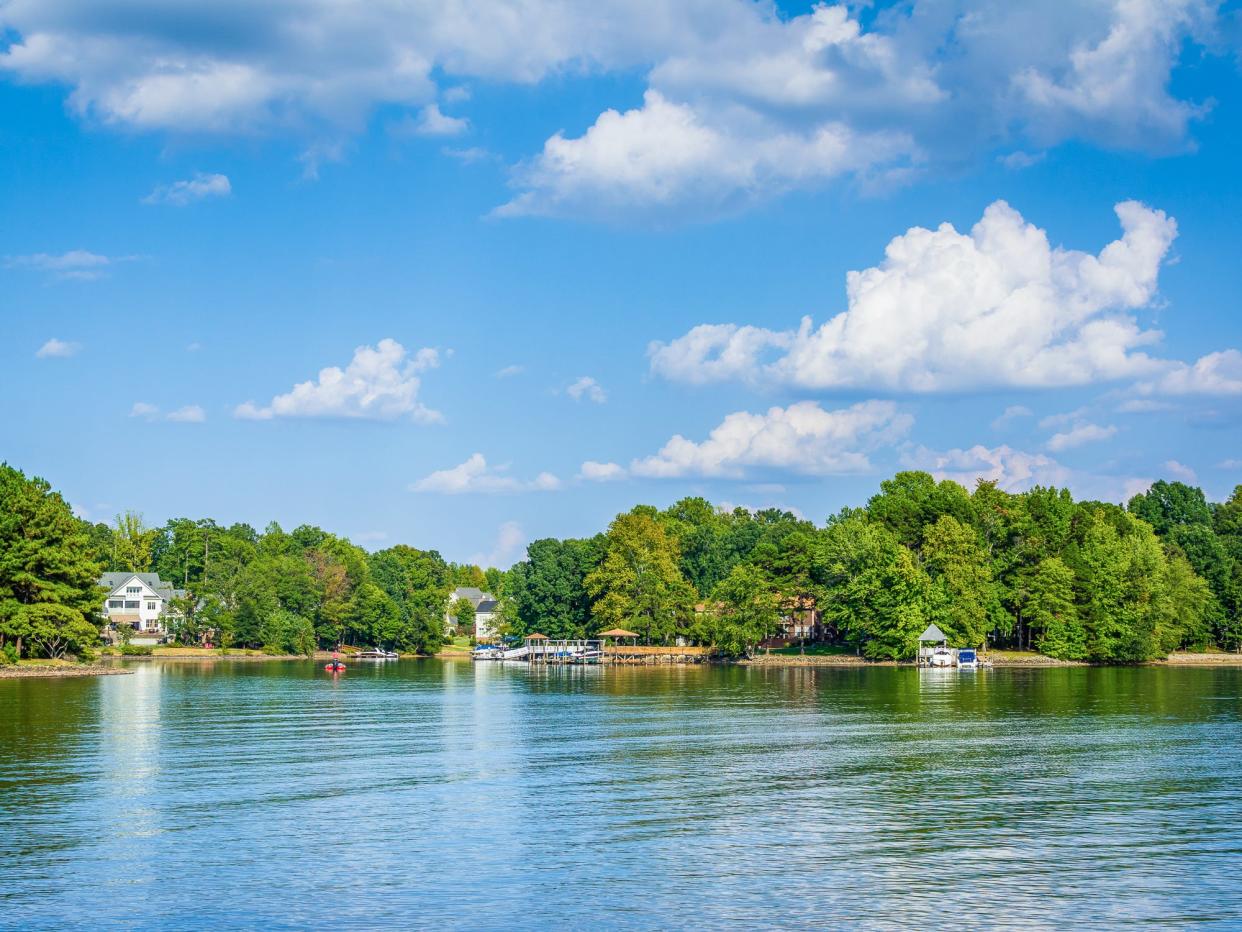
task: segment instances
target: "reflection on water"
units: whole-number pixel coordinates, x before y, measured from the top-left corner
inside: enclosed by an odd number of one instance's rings
[[[1234,879],[1242,858],[1242,671],[1231,669],[918,670],[901,668],[565,667],[406,661],[355,666],[335,681],[313,663],[139,663],[134,676],[0,683],[0,926],[71,927],[459,925],[469,927],[871,924],[1078,925],[1137,919],[1242,921],[1242,899]]]

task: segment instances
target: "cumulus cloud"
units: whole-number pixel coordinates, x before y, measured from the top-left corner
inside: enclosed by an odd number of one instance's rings
[[[421,382],[419,373],[439,366],[439,353],[434,349],[424,348],[410,355],[401,343],[386,337],[374,347],[364,345],[357,348],[350,363],[343,369],[334,366],[321,369],[316,380],[298,383],[287,393],[275,396],[268,405],[259,406],[250,400],[236,407],[234,415],[241,419],[266,420],[278,417],[318,417],[390,420],[406,418],[425,423],[441,421],[442,415],[424,406],[418,399]]]
[[[1094,254],[1050,246],[1047,233],[1031,224],[1004,201],[996,201],[966,235],[947,223],[934,230],[915,227],[889,241],[882,264],[846,275],[847,309],[816,328],[808,316],[794,332],[728,324],[705,324],[668,343],[654,342],[649,349],[652,372],[669,379],[697,383],[734,379],[772,382],[810,389],[856,388],[924,392],[953,391],[983,386],[1042,387],[1078,385],[1152,374],[1169,366],[1137,349],[1160,339],[1159,332],[1142,329],[1129,311],[1146,306],[1155,297],[1159,269],[1176,234],[1176,222],[1161,211],[1128,200],[1115,207],[1124,234]]]
[[[937,162],[955,166],[999,149],[1017,166],[1018,155],[1079,137],[1106,146],[1161,152],[1183,149],[1202,106],[1169,90],[1187,44],[1219,50],[1217,4],[1211,0],[1064,0],[1050,17],[1044,0],[945,0],[901,5],[858,19],[852,5],[824,3],[799,16],[750,0],[476,0],[469,4],[406,0],[364,6],[295,0],[274,4],[182,4],[160,16],[136,16],[128,0],[10,0],[0,8],[0,27],[12,39],[0,54],[0,68],[25,81],[67,86],[70,111],[106,125],[185,132],[296,133],[323,139],[363,131],[369,115],[384,105],[420,109],[425,130],[444,133],[465,128],[437,107],[467,96],[462,81],[533,84],[550,75],[646,75],[643,105],[625,111],[609,108],[587,123],[554,134],[515,174],[516,195],[500,213],[600,215],[667,210],[719,210],[846,175],[881,185],[898,182]]]
[[[467,460],[455,467],[434,472],[412,484],[409,489],[416,492],[448,494],[480,493],[487,494],[512,493],[530,491],[555,491],[561,487],[561,481],[554,475],[544,471],[531,480],[525,481],[508,474],[508,465],[489,466],[482,453],[474,453]]]
[[[609,462],[586,461],[580,466],[579,478],[589,481],[600,482],[614,481],[625,478],[628,474],[626,469],[617,463]]]
[[[201,406],[192,404],[183,406],[167,413],[163,412],[159,406],[148,402],[140,401],[134,403],[129,413],[129,417],[140,418],[150,421],[164,420],[172,422],[189,423],[203,423],[206,419],[206,412]]]
[[[864,472],[872,468],[867,453],[906,436],[914,419],[899,411],[895,403],[887,401],[864,401],[843,409],[825,410],[815,401],[803,401],[784,408],[774,407],[763,413],[737,412],[729,415],[700,443],[676,434],[654,455],[632,461],[627,471],[633,476],[663,478],[688,476],[742,478],[755,468],[807,475],[826,475]],[[583,464],[582,475],[587,478],[621,477],[616,464]]]
[[[469,120],[465,118],[455,117],[442,113],[438,105],[433,102],[422,108],[417,118],[407,118],[396,126],[396,131],[399,135],[438,136],[457,136],[469,130]]]
[[[131,256],[119,257],[111,257],[83,250],[73,250],[60,254],[39,253],[27,255],[7,256],[4,261],[5,268],[26,269],[44,272],[58,278],[84,280],[92,280],[102,277],[108,267],[119,261],[126,261],[136,258]]]
[[[168,421],[191,423],[200,423],[206,421],[206,414],[203,408],[198,405],[187,405],[168,413],[166,417]]]
[[[1003,445],[992,448],[981,445],[939,451],[920,446],[907,450],[901,459],[906,468],[928,470],[938,479],[948,479],[972,489],[979,480],[994,482],[1003,490],[1015,493],[1025,491],[1034,486],[1068,487],[1078,499],[1090,499],[1123,503],[1150,487],[1153,480],[1147,477],[1108,474],[1068,468],[1045,454],[1027,452]]]
[[[46,341],[36,352],[36,358],[66,358],[76,355],[81,349],[81,343],[63,341],[54,337]]]
[[[1176,479],[1190,483],[1197,481],[1197,474],[1194,469],[1176,460],[1171,459],[1162,464],[1163,471]]]
[[[228,177],[222,174],[196,173],[193,178],[158,186],[142,200],[145,204],[164,204],[174,206],[186,206],[194,202],[213,197],[225,197],[231,194],[232,189]]]
[[[1232,349],[1207,354],[1192,364],[1176,363],[1158,379],[1142,383],[1136,387],[1141,394],[1188,395],[1242,395],[1242,352]]]
[[[607,400],[607,393],[593,377],[582,376],[569,385],[566,390],[570,397],[576,400],[586,399],[597,404],[604,404]]]
[[[1067,430],[1056,433],[1049,439],[1047,445],[1050,450],[1057,452],[1078,447],[1089,443],[1098,442],[1109,439],[1116,434],[1117,428],[1112,425],[1104,426],[1092,423],[1082,422],[1075,424]]]

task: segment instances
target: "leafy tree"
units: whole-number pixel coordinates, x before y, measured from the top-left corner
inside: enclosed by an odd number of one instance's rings
[[[88,525],[76,518],[63,498],[42,478],[30,478],[6,464],[0,464],[0,647],[11,640],[19,657],[27,644],[52,657],[85,650],[97,643],[101,620],[99,611],[105,592],[96,584],[101,570],[90,545],[91,537]]]
[[[925,530],[923,552],[925,565],[934,582],[941,590],[944,607],[941,626],[953,646],[981,647],[1002,611],[990,563],[973,528],[946,514]]]
[[[400,629],[391,642],[401,650],[422,653],[432,653],[442,645],[444,638],[444,609],[450,589],[449,568],[438,552],[418,550],[403,544],[372,554],[369,559],[371,576],[398,608],[400,615]]]
[[[648,642],[667,643],[677,635],[687,631],[691,622],[696,593],[680,572],[677,541],[668,534],[651,509],[640,508],[618,517],[608,529],[603,560],[585,579],[585,585],[593,600],[592,616],[597,629],[623,627],[635,631]]]
[[[553,638],[585,637],[591,629],[591,595],[587,590],[585,580],[602,558],[604,547],[602,535],[598,540],[564,540],[546,539],[534,541],[528,546],[526,559],[515,567],[509,585],[514,605],[510,633],[522,635],[537,631]]]
[[[707,608],[703,632],[711,643],[726,655],[735,656],[750,652],[759,642],[779,630],[781,598],[764,572],[754,565],[738,564],[712,591],[712,604]]]
[[[132,511],[127,511],[116,516],[114,530],[114,563],[122,570],[137,572],[148,572],[151,568],[154,543],[158,532],[146,526],[142,514]]]
[[[1153,483],[1149,490],[1130,499],[1128,506],[1129,512],[1149,523],[1160,536],[1167,535],[1172,527],[1196,525],[1211,526],[1212,515],[1201,489],[1178,482],[1168,482],[1161,480]]]
[[[942,612],[941,596],[912,554],[886,526],[870,521],[862,512],[847,512],[830,523],[823,541],[823,558],[829,586],[821,609],[826,623],[840,631],[847,642],[872,659],[909,659],[917,653],[918,637],[929,623],[940,620]]]
[[[466,636],[473,633],[476,610],[474,604],[467,598],[459,597],[450,604],[448,613],[456,629],[459,636]]]
[[[1059,659],[1080,660],[1087,657],[1087,634],[1081,620],[1075,600],[1075,577],[1073,572],[1059,557],[1049,557],[1040,562],[1031,577],[1025,595],[1024,611],[1030,626],[1035,633],[1035,644],[1042,653]]]
[[[886,526],[896,537],[899,542],[917,552],[921,549],[925,529],[936,522],[941,516],[949,515],[964,523],[970,523],[973,510],[970,497],[966,490],[948,479],[937,483],[929,473],[917,471],[898,472],[892,479],[881,482],[881,492],[868,501],[867,511],[871,518]]]

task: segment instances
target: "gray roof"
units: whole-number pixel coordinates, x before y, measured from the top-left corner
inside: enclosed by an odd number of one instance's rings
[[[132,578],[136,577],[167,601],[173,598],[185,597],[185,590],[175,589],[172,584],[161,579],[157,573],[143,573],[123,571],[104,572],[98,583],[112,592]]]
[[[476,606],[476,612],[481,613],[494,613],[497,611],[499,604],[497,600],[491,599],[485,599]]]
[[[495,599],[493,595],[475,587],[459,587],[450,594],[450,600],[454,601],[460,598],[468,599],[476,608],[483,602]]]
[[[947,636],[934,624],[930,624],[924,632],[919,637],[919,642],[934,642],[947,641]]]

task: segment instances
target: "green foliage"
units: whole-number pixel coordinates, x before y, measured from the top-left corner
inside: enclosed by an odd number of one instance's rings
[[[118,649],[120,656],[149,656],[153,655],[153,647],[149,645],[134,645],[125,643]]]
[[[953,645],[968,647],[980,647],[1002,613],[997,586],[993,578],[992,568],[975,529],[946,514],[925,529],[923,550],[925,567],[939,590],[944,609],[939,624]]]
[[[632,630],[649,643],[670,643],[674,637],[687,633],[692,622],[696,591],[683,577],[679,564],[680,554],[676,540],[668,534],[656,516],[647,510],[638,509],[617,517],[607,532],[603,560],[585,579],[585,588],[593,599],[592,618],[597,630],[620,627]]]
[[[725,655],[736,656],[750,652],[759,642],[775,633],[779,627],[781,597],[766,574],[755,565],[739,564],[712,590],[712,602],[700,623],[699,634]]]
[[[5,464],[0,464],[0,643],[12,643],[19,656],[26,645],[49,657],[58,658],[96,644],[99,638],[99,610],[104,594],[96,583],[102,569],[92,551],[90,527],[75,517],[65,500],[42,479],[30,478]]]
[[[449,567],[437,552],[417,550],[402,544],[370,555],[369,562],[372,578],[397,608],[399,619],[395,627],[382,636],[378,642],[405,652],[434,653],[444,642],[444,609],[450,589]]]
[[[1035,644],[1041,652],[1060,659],[1081,660],[1088,656],[1086,631],[1081,620],[1075,600],[1075,574],[1059,557],[1049,557],[1039,563],[1026,589],[1024,610],[1030,625],[1037,633]]]
[[[507,591],[513,602],[512,615],[508,625],[511,634],[520,635],[538,632],[553,638],[584,638],[592,631],[591,612],[591,596],[586,587],[586,578],[598,565],[604,553],[604,537],[588,540],[564,540],[545,539],[532,542],[527,548],[527,559],[514,568],[507,584]]]

